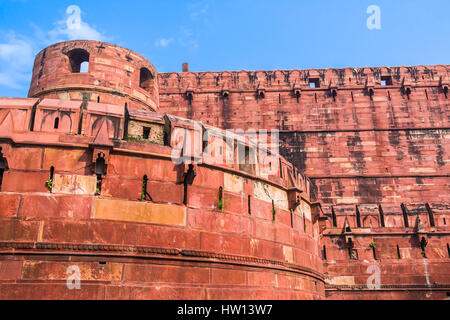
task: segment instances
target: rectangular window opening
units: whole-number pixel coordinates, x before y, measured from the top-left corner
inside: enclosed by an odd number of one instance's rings
[[[283,165],[281,160],[279,161],[280,163],[280,178],[283,179]]]
[[[351,260],[359,260],[358,255],[358,251],[356,249],[348,248],[349,254],[350,261]]]
[[[359,228],[361,228],[361,215],[359,209],[358,205],[357,207],[356,205],[356,210],[357,226]]]
[[[151,128],[147,127],[143,127],[143,139],[148,140],[150,136],[151,130]]]
[[[4,171],[4,169],[0,169],[0,193],[1,191],[2,186]]]
[[[381,79],[381,86],[391,86],[393,85],[392,78],[391,76],[382,76]]]
[[[403,214],[404,222],[405,227],[408,228],[409,228],[409,221],[408,216],[407,209],[405,205],[406,204],[402,204],[401,206]]]
[[[337,221],[335,211],[333,206],[332,208],[332,219],[333,227],[336,228],[337,226]]]
[[[430,225],[431,227],[435,227],[435,224],[434,215],[430,205],[427,202],[426,206],[427,212],[428,212]]]
[[[385,225],[384,213],[381,205],[379,205],[379,209],[380,219],[381,225],[384,229]]]
[[[311,89],[320,88],[320,80],[317,78],[312,78],[310,79],[309,80],[309,85]]]

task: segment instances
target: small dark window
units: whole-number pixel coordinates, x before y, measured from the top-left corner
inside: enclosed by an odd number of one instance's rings
[[[409,222],[407,209],[405,205],[403,204],[401,205],[404,221],[404,226],[407,228],[409,228]]]
[[[4,172],[5,170],[0,168],[0,193],[1,191],[2,184],[3,182],[3,178]]]
[[[361,228],[361,215],[359,209],[358,205],[357,207],[356,205],[356,210],[357,226],[359,228]]]
[[[310,88],[320,88],[320,80],[317,78],[312,78],[310,79],[309,80],[309,84]]]
[[[349,254],[349,259],[352,260],[359,260],[358,253],[358,251],[357,250],[352,248],[348,248]]]
[[[336,228],[337,226],[337,220],[335,212],[334,207],[332,207],[332,219],[333,227]]]
[[[50,169],[50,180],[53,180],[54,176],[55,168],[52,166]]]
[[[251,195],[249,195],[248,198],[248,214],[251,215]]]
[[[447,245],[448,255],[450,259],[450,246],[448,243]]]
[[[443,224],[446,225],[446,218],[443,218]]]
[[[59,117],[57,117],[54,122],[54,129],[59,129],[59,124],[60,120]]]
[[[2,148],[0,146],[0,190],[1,192],[1,187],[2,185],[4,172],[8,169],[7,161],[5,157],[4,159],[2,152]]]
[[[384,86],[389,86],[393,85],[392,78],[391,76],[382,76],[381,79],[381,85]]]
[[[323,249],[323,260],[325,260],[326,262],[327,258],[327,254],[326,247],[324,244]]]
[[[276,201],[272,200],[272,210],[273,218],[273,222],[275,222],[276,216],[275,202]]]
[[[66,54],[68,55],[72,73],[87,73],[89,70],[89,61],[90,55],[86,50],[80,49],[75,49]]]
[[[283,165],[281,159],[279,162],[280,162],[279,166],[280,164],[280,178],[283,179]]]
[[[428,212],[430,225],[431,227],[435,227],[435,223],[433,211],[430,205],[427,202],[426,206],[427,212]]]
[[[381,205],[379,205],[379,211],[380,217],[381,227],[383,227],[384,229],[385,226],[384,213]]]
[[[140,71],[140,87],[145,90],[150,90],[152,84],[153,78],[153,77],[149,69],[145,68],[141,68]]]
[[[397,251],[398,259],[402,259],[401,254],[400,248],[397,244]]]
[[[147,127],[144,127],[143,130],[143,138],[147,140],[149,139],[151,131],[151,128]]]

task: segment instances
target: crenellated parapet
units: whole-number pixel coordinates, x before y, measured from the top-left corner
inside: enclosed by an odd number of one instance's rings
[[[196,94],[204,94],[212,92],[223,92],[236,93],[250,91],[254,91],[256,96],[262,97],[258,92],[278,92],[291,91],[293,97],[301,96],[302,91],[328,91],[330,97],[337,96],[340,90],[364,90],[368,95],[373,94],[376,90],[399,89],[406,94],[409,89],[425,87],[434,87],[444,94],[448,94],[448,87],[450,79],[450,70],[448,65],[437,65],[435,66],[386,67],[358,68],[326,69],[294,70],[252,71],[197,72],[167,73],[160,74],[160,85],[162,94],[167,95],[189,91]]]
[[[327,271],[327,296],[331,299],[355,299],[363,297],[373,299],[383,293],[383,298],[389,296],[395,299],[416,299],[425,295],[432,299],[443,299],[450,288],[448,266],[450,262],[450,246],[448,239],[450,232],[450,205],[441,203],[419,204],[389,204],[324,206],[320,220],[322,236],[322,255]]]

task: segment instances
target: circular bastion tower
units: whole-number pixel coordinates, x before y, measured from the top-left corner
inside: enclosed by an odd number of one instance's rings
[[[170,115],[158,113],[158,76],[153,65],[134,52],[109,44],[90,41],[72,41],[54,45],[39,53],[35,62],[29,98],[0,98],[0,299],[325,299],[324,276],[319,235],[319,206],[313,196],[311,181],[275,152],[269,151],[270,157],[261,157],[261,147],[248,138]],[[198,144],[179,141],[195,141],[198,136],[208,138]],[[203,157],[207,149],[210,157]]]
[[[65,100],[80,100],[119,105],[123,106],[126,102],[129,107],[157,111],[159,104],[159,95],[157,73],[153,65],[141,56],[127,49],[106,43],[93,41],[72,41],[55,44],[41,51],[36,57],[33,69],[33,74],[29,94],[29,98],[49,98]]]

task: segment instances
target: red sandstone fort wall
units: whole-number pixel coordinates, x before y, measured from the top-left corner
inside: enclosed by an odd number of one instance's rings
[[[148,61],[127,49],[93,41],[74,41],[50,46],[36,57],[29,99],[0,98],[0,163],[3,167],[0,185],[0,299],[60,298],[65,299],[371,299],[445,299],[450,292],[449,201],[448,66],[238,72],[158,73]],[[224,130],[212,128],[280,130],[282,157],[272,154],[277,169],[270,174],[263,173],[268,164],[258,156],[256,163],[237,164],[238,148],[226,149]],[[226,151],[221,157],[233,156],[234,163],[217,164],[208,160],[193,167],[197,175],[192,185],[182,183],[188,172],[188,164],[174,164],[173,153],[192,159],[204,145],[179,145],[178,133],[203,136],[205,129],[217,132],[206,144],[219,143]],[[80,266],[83,291],[66,290],[67,267]],[[251,150],[258,148],[244,136],[233,135],[234,142]],[[371,288],[368,283],[376,266],[380,272],[379,287]],[[99,157],[105,160],[104,173],[96,174]],[[89,72],[81,72],[79,63],[89,61]],[[203,121],[203,127],[177,116]],[[160,109],[165,115],[147,111]]]
[[[449,114],[448,91],[449,75],[448,66],[420,66],[415,67],[277,71],[239,72],[208,72],[160,74],[161,110],[177,115],[193,118],[215,126],[238,129],[276,129],[281,131],[282,153],[315,182],[319,198],[325,203],[336,204],[357,204],[385,202],[415,202],[448,201],[449,192],[435,194],[443,186],[448,191],[449,153]],[[310,88],[310,81],[317,81],[318,88]],[[188,99],[186,92],[192,92],[192,98]],[[381,80],[388,81],[382,86]]]

